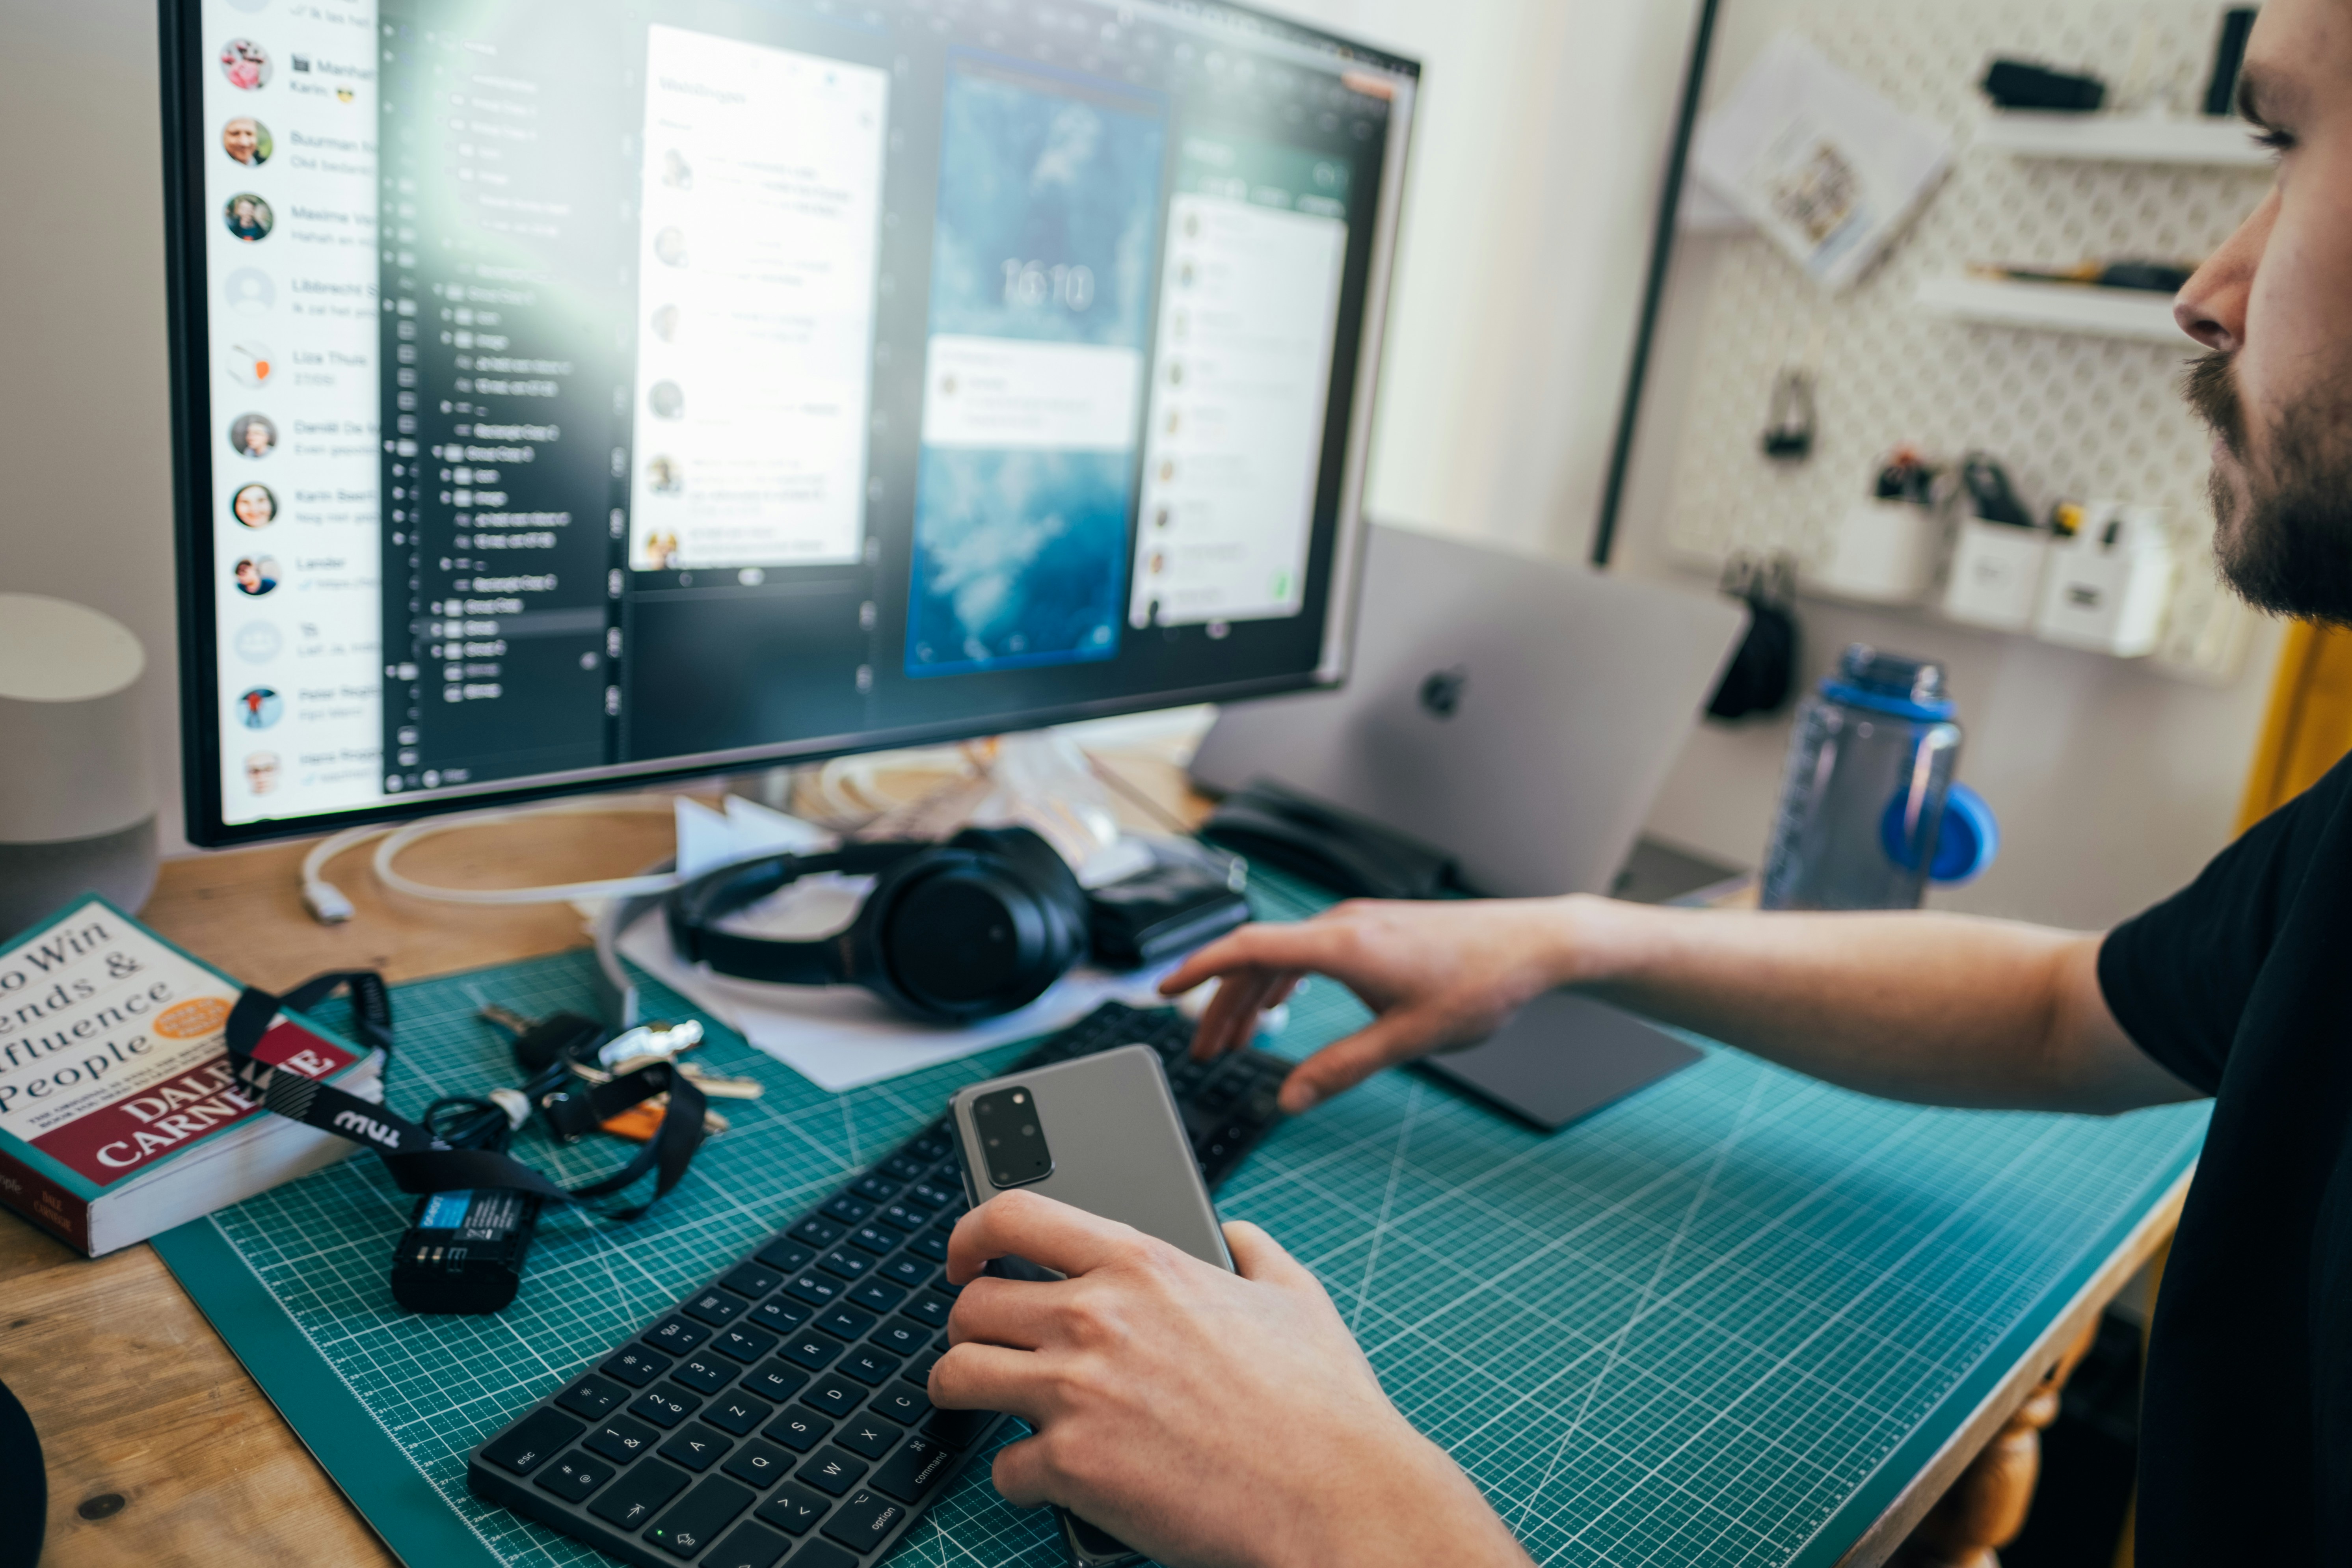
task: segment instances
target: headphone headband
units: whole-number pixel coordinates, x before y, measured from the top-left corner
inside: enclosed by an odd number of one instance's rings
[[[873,875],[937,845],[911,842],[848,844],[838,849],[813,855],[778,852],[719,867],[672,891],[666,900],[666,919],[675,948],[688,963],[708,963],[719,973],[786,984],[844,984],[854,980],[847,931],[821,939],[795,940],[748,936],[715,929],[713,922],[773,894],[804,877],[831,873]]]
[[[679,956],[737,978],[791,984],[857,984],[906,1013],[930,1022],[963,1023],[1024,1006],[1087,952],[1090,923],[1086,894],[1060,854],[1031,828],[966,828],[947,843],[854,843],[824,855],[778,853],[720,867],[673,890],[665,900],[669,936]],[[719,930],[714,923],[806,876],[829,872],[875,875],[877,880],[847,929],[819,940],[781,940]]]

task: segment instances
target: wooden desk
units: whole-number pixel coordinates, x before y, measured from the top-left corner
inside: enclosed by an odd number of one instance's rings
[[[390,1564],[396,1562],[283,1421],[145,1244],[92,1262],[0,1211],[0,1377],[28,1408],[46,1449],[50,1493],[46,1564],[58,1568],[106,1564],[303,1563]],[[585,943],[579,916],[566,906],[481,910],[398,900],[377,886],[362,851],[338,862],[330,874],[358,908],[355,920],[338,928],[318,926],[300,906],[296,874],[306,843],[173,861],[142,918],[171,940],[257,984],[282,987],[325,968],[374,967],[394,982],[556,952]],[[2177,1198],[2139,1230],[1846,1559],[1856,1563],[1885,1562],[1941,1497],[1952,1500],[1937,1517],[1979,1539],[2031,1496],[2031,1430],[2055,1397],[2052,1367],[2071,1364],[2067,1352],[2177,1218]],[[504,885],[633,872],[669,850],[669,828],[652,816],[564,816],[426,841],[403,868],[435,882]],[[1205,808],[1162,754],[1120,755],[1112,776],[1131,825],[1150,829],[1198,819]],[[1904,1561],[1941,1565],[1971,1561],[1964,1552],[1914,1542]]]
[[[0,1209],[0,1378],[27,1407],[44,1447],[50,1492],[45,1568],[92,1568],[100,1564],[396,1563],[395,1560],[288,1426],[146,1244],[91,1261]],[[369,869],[366,847],[337,859],[327,874],[354,901],[355,919],[336,928],[317,924],[299,900],[299,866],[311,841],[171,861],[141,919],[173,942],[251,983],[281,989],[324,969],[373,968],[394,982],[526,959],[586,945],[581,916],[567,905],[489,908],[418,902],[386,892]],[[510,886],[635,873],[671,851],[672,831],[657,816],[561,816],[425,840],[402,859],[402,871],[439,885]],[[1205,808],[1161,753],[1119,753],[1113,795],[1129,826],[1152,832],[1198,819]]]

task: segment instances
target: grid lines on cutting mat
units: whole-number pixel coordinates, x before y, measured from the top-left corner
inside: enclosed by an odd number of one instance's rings
[[[1793,1561],[1906,1437],[1963,1418],[1955,1393],[2070,1278],[2099,1238],[2147,1208],[2194,1154],[2205,1117],[2196,1106],[2105,1120],[1931,1110],[1846,1094],[1718,1047],[1701,1064],[1549,1139],[1411,1073],[1389,1073],[1278,1129],[1220,1193],[1223,1213],[1260,1223],[1323,1279],[1402,1409],[1454,1452],[1543,1563],[1748,1563]],[[618,1226],[551,1210],[517,1303],[490,1319],[409,1317],[391,1306],[384,1271],[411,1205],[371,1159],[354,1159],[215,1215],[226,1239],[437,1493],[504,1562],[535,1565],[603,1562],[592,1550],[474,1498],[464,1488],[467,1449],[611,1344],[937,1114],[951,1091],[1017,1059],[1019,1045],[838,1096],[786,1073],[721,1028],[701,1054],[712,1070],[759,1075],[767,1097],[726,1107],[734,1129],[710,1144],[686,1183],[643,1221]],[[504,1046],[472,1014],[488,1001],[530,1015],[586,1006],[589,962],[578,952],[400,987],[392,1099],[402,1109],[505,1080]],[[896,1563],[1058,1565],[1061,1552],[1047,1515],[1015,1511],[993,1495],[983,1454],[908,1535]],[[1276,1050],[1294,1057],[1357,1027],[1366,1015],[1339,986],[1318,981],[1297,995]],[[561,1151],[530,1135],[516,1152],[571,1182],[616,1158],[602,1140]],[[1261,875],[1253,896],[1270,919],[1310,913],[1318,900],[1279,878]],[[647,1005],[682,1015],[685,1003],[655,986]]]

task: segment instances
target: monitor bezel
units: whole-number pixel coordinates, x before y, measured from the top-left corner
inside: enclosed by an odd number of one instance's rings
[[[995,734],[1210,702],[1235,701],[1342,686],[1350,668],[1367,527],[1362,504],[1417,94],[1399,141],[1383,160],[1343,460],[1324,640],[1316,668],[1292,674],[1047,706],[968,723],[952,721],[646,762],[384,799],[369,806],[240,823],[225,821],[216,610],[210,583],[212,460],[209,387],[205,375],[211,310],[204,211],[202,0],[159,0],[167,311],[184,830],[192,845],[217,848],[328,834],[353,826],[508,805],[560,796],[625,791],[872,752],[951,742]],[[1338,47],[1366,67],[1420,81],[1421,62],[1244,4],[1188,5],[1177,0],[1170,8],[1249,21],[1270,34]]]

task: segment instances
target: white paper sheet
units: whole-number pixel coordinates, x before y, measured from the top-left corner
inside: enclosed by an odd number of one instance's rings
[[[965,1028],[933,1027],[908,1019],[860,988],[788,986],[735,980],[679,962],[657,912],[638,921],[617,943],[625,957],[738,1032],[759,1049],[825,1089],[839,1092],[1062,1027],[1113,998],[1148,1006],[1160,1002],[1153,986],[1174,964],[1117,975],[1089,969],[1073,971],[1027,1008]],[[753,854],[779,849],[813,850],[830,846],[831,837],[803,821],[731,796],[724,816],[681,797],[677,809],[679,861],[688,875]],[[853,919],[872,879],[824,875],[804,879],[730,918],[730,929],[782,939],[816,937],[841,930]]]
[[[642,968],[744,1036],[755,1047],[829,1091],[843,1091],[1061,1027],[1085,1016],[1106,1000],[1128,1000],[1139,1005],[1157,1005],[1156,981],[1171,967],[1117,975],[1088,970],[1073,971],[1028,1008],[966,1028],[929,1027],[897,1015],[875,997],[855,987],[790,987],[731,980],[678,963],[657,915],[643,920],[623,938],[619,949]]]

